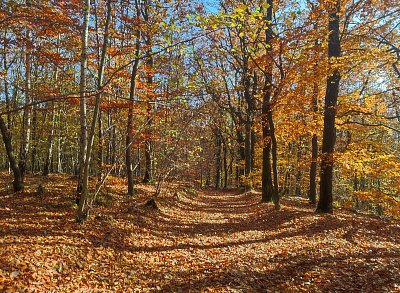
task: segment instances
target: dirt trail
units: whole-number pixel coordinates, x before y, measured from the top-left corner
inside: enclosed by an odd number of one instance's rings
[[[154,211],[134,205],[146,199],[146,193],[136,199],[117,196],[101,198],[90,219],[83,227],[74,223],[74,210],[71,206],[71,196],[58,192],[50,192],[39,199],[29,194],[0,197],[0,291],[10,292],[24,289],[41,292],[202,292],[266,292],[315,291],[378,292],[398,290],[400,282],[400,226],[396,223],[386,223],[379,220],[338,212],[334,215],[318,215],[302,200],[284,200],[282,211],[274,211],[272,205],[258,203],[260,196],[255,194],[242,194],[236,190],[220,192],[210,191],[195,193],[179,193],[178,197],[158,200],[160,211]]]

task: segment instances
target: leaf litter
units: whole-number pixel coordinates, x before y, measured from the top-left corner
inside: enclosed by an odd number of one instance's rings
[[[316,214],[306,201],[289,198],[284,198],[282,211],[275,211],[272,205],[260,202],[260,195],[255,193],[242,193],[237,190],[217,191],[213,190],[185,193],[176,185],[156,199],[160,211],[144,209],[142,204],[152,195],[152,187],[139,185],[136,197],[132,198],[124,196],[125,181],[114,179],[113,186],[109,186],[85,225],[79,225],[74,222],[75,210],[73,205],[74,179],[59,175],[51,175],[49,179],[41,179],[46,185],[46,194],[39,196],[29,189],[20,194],[10,194],[2,190],[0,198],[0,291],[5,292],[250,292],[298,291],[309,292],[398,292],[400,288],[400,226],[398,222],[378,219],[354,214],[344,210],[338,210],[332,215]],[[179,196],[173,196],[175,189],[179,190]],[[36,178],[30,178],[32,185]]]

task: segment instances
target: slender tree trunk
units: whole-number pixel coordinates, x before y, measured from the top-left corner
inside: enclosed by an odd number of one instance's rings
[[[61,173],[63,171],[62,164],[62,159],[61,155],[62,151],[61,148],[62,150],[61,140],[62,142],[62,130],[60,126],[58,130],[57,147],[57,173]],[[59,118],[58,121],[60,124],[61,126],[61,118]],[[58,116],[60,117],[60,112],[59,110]]]
[[[318,139],[316,134],[313,134],[312,141],[312,155],[310,169],[310,173],[309,192],[308,194],[309,198],[309,202],[314,205],[316,204],[316,177],[317,169],[318,149]]]
[[[301,145],[302,143],[301,138],[297,146],[297,155],[296,170],[295,189],[295,196],[300,197],[301,195],[301,191],[302,187],[301,180],[302,175],[300,166],[301,160]]]
[[[219,129],[217,128],[214,129],[215,143],[215,188],[220,188],[221,184],[221,166],[222,162],[221,151],[221,134]]]
[[[144,142],[145,148],[144,147],[145,153],[145,172],[144,177],[142,182],[144,183],[148,183],[151,179],[152,175],[152,163],[151,148],[152,144],[151,137],[151,130],[148,130],[148,136]],[[147,111],[147,115],[148,115],[146,123],[148,128],[150,129],[152,124],[152,117],[151,119],[152,113],[152,107],[150,103],[149,103]]]
[[[84,185],[88,185],[85,181],[84,174],[84,166],[86,158],[87,148],[87,118],[86,93],[86,77],[87,59],[88,41],[89,29],[90,7],[90,0],[83,0],[83,14],[84,18],[82,28],[81,52],[80,65],[80,110],[79,114],[80,118],[80,136],[79,145],[80,145],[78,163],[78,181],[77,190],[78,194],[83,192]],[[80,207],[78,208],[83,210],[84,200],[80,200],[81,196],[78,196],[78,200]]]
[[[272,153],[272,162],[273,180],[274,186],[272,199],[276,210],[280,210],[280,201],[279,190],[278,169],[277,147],[277,140],[276,140],[274,123],[273,119],[272,112],[271,110],[268,114],[268,120],[270,128],[271,139],[272,147],[271,151]]]
[[[143,183],[148,183],[152,178],[152,158],[151,154],[152,150],[152,137],[151,139],[152,134],[151,129],[153,120],[152,116],[153,108],[150,102],[152,98],[152,94],[148,95],[147,116],[146,122],[148,131],[148,135],[145,141],[145,172],[143,180]],[[150,36],[148,34],[146,42],[147,49],[146,64],[148,72],[147,83],[148,91],[153,92],[152,88],[153,84],[153,74],[152,72],[153,68],[152,45],[152,41]],[[151,0],[145,0],[144,3],[143,17],[147,24],[149,22],[149,5],[151,4]]]
[[[309,188],[308,195],[310,204],[316,205],[316,202],[317,193],[316,188],[317,188],[316,183],[317,167],[318,151],[318,138],[315,132],[312,137],[312,154],[310,168],[310,175]],[[314,122],[316,119],[316,115],[318,112],[318,97],[319,93],[318,80],[317,67],[318,69],[318,61],[316,61],[314,65],[314,75],[313,88],[312,107],[313,105]],[[315,49],[315,54],[318,54],[316,49],[318,46],[318,39],[314,43]],[[316,25],[315,28],[316,30]]]
[[[87,218],[86,203],[86,199],[88,183],[88,175],[86,171],[85,164],[88,158],[86,157],[88,145],[87,136],[88,136],[87,129],[86,90],[86,81],[87,57],[88,43],[89,29],[90,7],[90,0],[83,0],[83,15],[84,17],[82,29],[81,51],[80,70],[80,142],[80,151],[78,161],[79,159],[78,182],[77,191],[80,193],[77,199],[78,207],[76,221],[82,223]]]
[[[128,195],[133,196],[134,194],[134,181],[132,153],[133,133],[133,110],[131,106],[128,111],[127,129],[126,144],[126,167],[128,183]],[[135,54],[136,58],[134,62],[131,75],[130,88],[130,96],[129,96],[131,103],[132,107],[135,95],[136,87],[136,78],[138,70],[139,63],[140,43],[140,35],[141,37],[140,31],[137,31],[137,36]],[[137,9],[139,9],[138,4],[137,5]]]
[[[42,175],[44,176],[48,176],[50,171],[50,165],[52,161],[53,147],[53,141],[55,130],[56,113],[55,109],[55,105],[54,100],[51,105],[52,120],[51,125],[51,129],[47,139],[47,152],[46,152]],[[57,88],[58,76],[58,68],[59,67],[55,66],[54,73],[54,78]],[[58,38],[58,42],[59,44],[59,40]],[[57,48],[57,52],[59,51]]]
[[[227,155],[227,146],[226,139],[223,139],[223,162],[224,178],[224,182],[223,187],[226,189],[228,185],[228,172]]]
[[[94,140],[96,129],[96,123],[97,123],[100,110],[101,96],[101,89],[103,82],[104,68],[106,53],[108,45],[109,31],[109,27],[111,16],[111,0],[107,0],[107,14],[104,33],[104,38],[99,69],[98,85],[97,86],[99,92],[96,96],[94,111],[89,134],[88,139],[87,147],[84,164],[82,193],[80,197],[78,209],[77,214],[77,222],[83,222],[88,215],[88,208],[84,205],[86,205],[86,199],[88,192],[88,182],[90,162],[92,153]],[[88,4],[90,5],[90,1]],[[90,16],[90,10],[89,13]]]
[[[33,106],[32,122],[31,131],[32,135],[31,136],[31,171],[33,174],[36,170],[37,150],[37,111],[36,107],[38,106]]]
[[[42,175],[44,176],[48,176],[50,171],[50,165],[52,160],[53,148],[53,140],[55,128],[55,122],[56,114],[54,105],[54,101],[52,104],[52,124],[51,129],[49,135],[47,139],[47,150],[44,164],[43,169]]]
[[[330,68],[332,70],[327,80],[324,113],[324,123],[322,149],[321,162],[320,187],[320,196],[317,207],[317,212],[329,213],[333,211],[333,196],[332,192],[333,184],[333,156],[336,137],[335,120],[337,101],[339,90],[340,74],[338,68]],[[335,59],[339,57],[341,52],[339,34],[339,20],[340,2],[335,0],[329,14],[329,23],[328,27],[330,31],[328,43],[328,56],[330,59],[329,63],[332,67],[332,63],[336,63]]]
[[[245,190],[247,191],[251,190],[252,186],[251,174],[252,170],[251,168],[252,162],[251,142],[252,122],[251,114],[247,116],[247,120],[245,126],[245,173],[246,179]]]
[[[237,136],[238,148],[238,157],[235,159],[238,159],[236,173],[237,184],[238,188],[239,186],[243,187],[243,183],[241,177],[241,176],[245,175],[243,164],[244,163],[246,159],[245,144],[245,140],[242,132],[239,128],[236,132]]]
[[[9,66],[7,63],[7,53],[8,47],[7,49],[8,44],[7,33],[7,29],[4,33],[3,44],[3,52],[2,56],[3,60],[3,68],[5,75],[2,79],[4,83],[4,91],[6,102],[7,119],[8,128],[10,131],[11,127],[11,112],[9,112],[11,108],[11,103],[9,94],[8,83],[8,70]]]
[[[103,81],[104,77],[105,65],[107,50],[109,43],[109,29],[111,20],[112,8],[111,4],[111,0],[107,0],[106,5],[107,6],[106,19],[104,31],[103,41],[98,72],[97,88],[98,92],[96,103],[97,108],[100,106],[101,102]],[[98,154],[97,158],[98,178],[98,183],[102,182],[103,178],[103,162],[104,144],[102,124],[102,118],[101,111],[97,110],[98,114]]]
[[[250,152],[251,154],[251,170],[254,170],[255,166],[255,152],[256,138],[256,134],[254,129],[252,127],[251,134],[251,148]]]
[[[31,48],[30,31],[26,27],[26,41],[25,64],[25,100],[25,105],[23,115],[23,122],[21,132],[22,130],[20,149],[18,166],[23,180],[26,171],[30,140],[31,128],[31,107],[27,105],[29,105],[31,101]],[[26,5],[30,5],[30,1],[26,1]]]

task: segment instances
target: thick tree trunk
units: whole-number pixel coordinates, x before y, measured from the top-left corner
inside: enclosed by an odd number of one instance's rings
[[[262,173],[262,201],[265,202],[270,202],[272,201],[273,189],[272,174],[271,163],[271,143],[266,143],[266,145],[263,149]]]
[[[329,68],[333,71],[327,78],[324,114],[324,124],[322,148],[321,163],[320,186],[320,196],[317,207],[317,212],[322,212],[327,213],[332,212],[333,208],[332,204],[333,200],[332,188],[333,182],[333,156],[336,137],[335,120],[337,101],[339,90],[340,74],[338,68]],[[335,1],[329,15],[329,23],[328,27],[330,33],[328,43],[328,56],[330,59],[330,65],[332,67],[332,63],[337,63],[334,59],[340,57],[341,49],[340,50],[339,27],[339,17],[340,3],[339,1]]]
[[[272,82],[272,66],[270,61],[265,70],[265,82],[263,90],[262,113],[262,123],[263,143],[263,147],[262,178],[262,201],[269,202],[273,199],[274,193],[273,183],[272,179],[271,158],[272,132],[269,116],[272,118],[271,100]],[[272,22],[272,15],[273,11],[272,0],[268,1],[269,6],[267,9],[266,17],[268,21]],[[273,38],[271,27],[266,30],[266,42],[269,46]],[[271,47],[270,45],[268,50],[271,51]],[[278,186],[276,184],[275,188]]]
[[[23,177],[21,173],[13,152],[12,142],[12,138],[11,134],[8,129],[5,122],[1,116],[0,117],[0,130],[2,135],[3,141],[10,166],[10,167],[13,172],[14,179],[13,184],[13,191],[16,192],[22,191],[24,186],[23,181]]]

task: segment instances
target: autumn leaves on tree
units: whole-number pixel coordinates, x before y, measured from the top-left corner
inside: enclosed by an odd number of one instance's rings
[[[74,174],[77,179],[77,221],[84,221],[104,183],[112,176],[127,178],[127,195],[135,196],[135,182],[160,185],[169,180],[185,180],[196,182],[199,188],[240,187],[247,191],[261,190],[260,201],[273,202],[276,209],[280,209],[280,196],[306,196],[319,212],[332,212],[335,205],[395,215],[399,213],[400,159],[398,155],[399,145],[399,8],[391,1],[240,1],[221,0],[209,4],[198,1],[143,0],[121,1],[24,1],[10,0],[0,3],[1,87],[0,98],[1,164],[13,173],[13,191],[22,191],[26,172],[47,174],[54,172]]]

